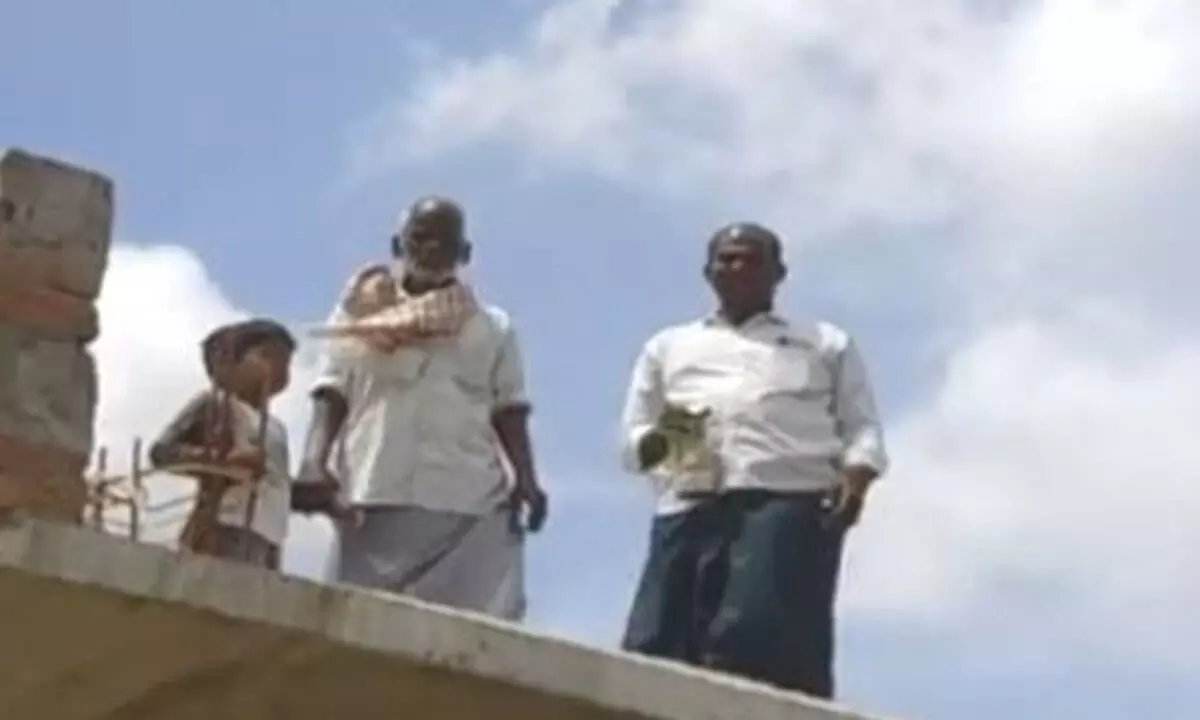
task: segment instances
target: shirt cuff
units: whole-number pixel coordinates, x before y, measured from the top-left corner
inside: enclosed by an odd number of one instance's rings
[[[342,374],[336,373],[328,372],[320,375],[313,383],[310,389],[310,396],[315,396],[323,392],[329,391],[333,391],[344,396],[346,395],[347,385],[346,379]]]
[[[498,411],[506,409],[516,408],[531,409],[532,404],[523,392],[513,392],[511,393],[502,393],[498,394],[493,404],[493,411]]]
[[[872,443],[850,446],[843,454],[842,459],[843,468],[855,466],[872,468],[878,476],[884,475],[888,468],[889,462],[884,452]]]

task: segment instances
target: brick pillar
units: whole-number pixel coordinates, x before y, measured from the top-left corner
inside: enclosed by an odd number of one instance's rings
[[[20,510],[45,519],[81,523],[88,495],[83,475],[92,451],[97,392],[96,366],[88,348],[99,332],[95,304],[107,264],[113,217],[113,182],[96,173],[15,149],[0,155],[0,514]]]

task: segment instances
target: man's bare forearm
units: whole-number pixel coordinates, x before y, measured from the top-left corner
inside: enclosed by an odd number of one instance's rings
[[[328,460],[333,442],[341,430],[346,419],[348,408],[346,400],[340,393],[331,389],[321,389],[314,394],[312,420],[310,424],[305,442],[304,458],[306,462],[314,463],[323,468]]]
[[[347,415],[348,407],[345,397],[332,388],[323,388],[314,393],[312,418],[305,441],[300,477],[293,483],[291,505],[294,511],[305,513],[331,512],[336,505],[337,489],[325,471],[334,440],[342,429]]]
[[[499,409],[493,415],[492,422],[501,446],[512,463],[517,483],[536,485],[537,480],[530,435],[528,426],[529,406],[515,406]]]

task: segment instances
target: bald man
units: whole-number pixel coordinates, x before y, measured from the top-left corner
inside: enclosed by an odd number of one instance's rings
[[[780,241],[774,233],[755,223],[739,223],[720,229],[709,242],[703,274],[716,296],[717,310],[702,319],[662,330],[648,341],[635,364],[623,417],[624,456],[629,469],[652,476],[659,498],[647,559],[622,643],[626,649],[721,670],[824,698],[833,697],[834,600],[845,532],[856,523],[872,482],[888,468],[883,437],[865,367],[849,334],[829,323],[794,320],[778,312],[773,301],[786,273]]]
[[[409,207],[391,241],[393,264],[368,266],[353,277],[331,318],[331,326],[353,325],[361,309],[385,297],[396,306],[374,316],[370,333],[336,341],[338,352],[329,352],[326,369],[313,387],[313,415],[300,474],[303,482],[338,490],[328,502],[330,515],[352,519],[338,523],[338,544],[331,573],[338,581],[416,596],[424,600],[518,621],[524,616],[523,533],[542,528],[548,503],[537,479],[529,435],[524,363],[513,323],[501,309],[480,304],[459,274],[471,256],[462,207],[445,197],[424,197]]]

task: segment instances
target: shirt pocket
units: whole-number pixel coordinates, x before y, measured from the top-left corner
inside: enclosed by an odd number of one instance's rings
[[[830,395],[832,388],[832,378],[824,359],[814,349],[799,347],[775,347],[772,352],[767,364],[768,368],[768,383],[772,392],[794,397],[801,400],[810,401],[819,400]]]
[[[833,378],[827,363],[820,353],[812,349],[792,348],[776,348],[770,364],[771,388],[761,402],[762,430],[771,447],[778,455],[792,459],[813,458],[824,468],[834,447],[835,429],[832,411],[833,391]]]
[[[491,402],[492,394],[492,367],[496,361],[497,346],[480,327],[469,323],[455,339],[438,348],[438,374],[448,380],[450,384],[471,402]]]
[[[493,383],[492,376],[495,359],[495,350],[482,342],[459,343],[455,349],[448,367],[451,379],[456,387],[467,397],[474,402],[491,402],[493,398]]]
[[[390,354],[372,352],[363,362],[368,373],[383,381],[403,387],[408,387],[418,382],[427,371],[431,360],[429,352],[423,348],[403,347]]]

